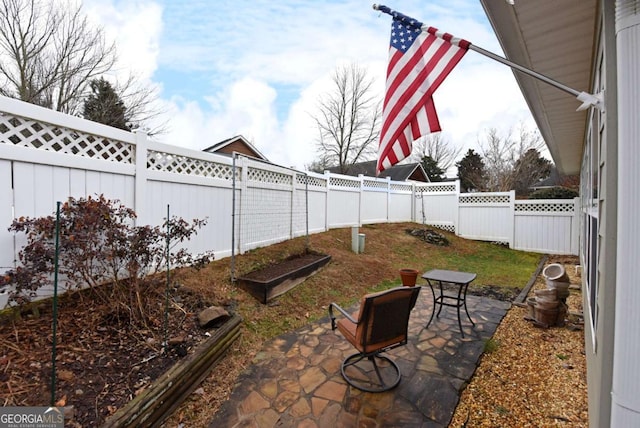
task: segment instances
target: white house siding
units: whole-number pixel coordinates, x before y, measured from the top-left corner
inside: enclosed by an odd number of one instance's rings
[[[590,427],[609,427],[611,422],[611,396],[613,365],[613,348],[615,333],[615,305],[617,290],[620,284],[616,279],[616,238],[619,232],[617,224],[618,170],[617,150],[618,146],[617,130],[616,57],[613,2],[602,1],[598,3],[601,10],[595,60],[593,66],[594,81],[591,88],[594,93],[604,92],[606,110],[602,112],[591,108],[586,131],[581,180],[581,228],[582,234],[580,254],[582,270],[585,328],[585,351],[587,362],[587,379]]]
[[[612,427],[640,427],[640,366],[637,361],[640,350],[640,289],[637,284],[640,278],[640,225],[637,214],[640,207],[640,35],[640,0],[617,0],[616,5],[616,26],[618,94],[618,199],[617,278],[615,315],[615,331],[611,423]]]

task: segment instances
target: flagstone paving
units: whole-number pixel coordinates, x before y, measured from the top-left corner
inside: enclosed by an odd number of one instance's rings
[[[400,365],[402,376],[400,384],[393,390],[381,393],[362,392],[348,385],[341,376],[340,365],[345,357],[354,353],[354,349],[337,330],[332,332],[328,316],[297,331],[280,336],[266,344],[250,366],[239,378],[229,399],[222,406],[210,424],[211,428],[230,427],[255,427],[259,428],[286,427],[310,428],[341,427],[446,427],[451,419],[462,389],[473,375],[486,341],[492,336],[511,303],[483,297],[467,296],[467,307],[476,326],[462,320],[466,338],[461,338],[455,309],[446,307],[427,329],[424,328],[431,314],[433,298],[429,289],[424,287],[410,318],[408,344],[386,353]]]

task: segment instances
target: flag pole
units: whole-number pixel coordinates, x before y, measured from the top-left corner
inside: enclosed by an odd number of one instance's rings
[[[521,72],[544,82],[574,96],[583,103],[576,111],[580,111],[593,106],[604,112],[604,101],[601,93],[596,94],[592,94],[576,90],[546,76],[516,63],[473,44],[469,43],[468,49],[472,50]],[[397,19],[403,20],[410,24],[413,20],[405,15],[399,13],[383,5],[373,4],[373,9],[390,15]],[[429,27],[424,24],[421,28],[426,31]]]

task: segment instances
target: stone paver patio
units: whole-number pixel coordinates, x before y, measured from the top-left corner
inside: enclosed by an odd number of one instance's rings
[[[473,375],[486,341],[492,336],[511,303],[482,297],[467,296],[467,306],[475,325],[474,329],[463,314],[464,339],[460,333],[455,309],[444,307],[439,318],[435,318],[428,329],[424,328],[431,314],[433,297],[429,288],[423,288],[410,318],[408,344],[386,353],[401,367],[402,380],[396,389],[382,393],[369,393],[360,391],[348,385],[341,376],[340,365],[343,359],[356,351],[338,332],[331,330],[328,317],[296,331],[278,337],[265,345],[252,364],[239,378],[229,399],[222,406],[210,424],[210,428],[229,427],[415,427],[447,427],[459,399],[460,391]]]

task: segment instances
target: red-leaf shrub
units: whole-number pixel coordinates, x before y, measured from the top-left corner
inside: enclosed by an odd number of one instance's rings
[[[108,200],[101,194],[98,198],[77,199],[71,198],[61,206],[59,245],[59,275],[71,290],[89,288],[92,297],[106,304],[112,305],[116,311],[126,311],[130,320],[145,322],[144,297],[147,289],[155,285],[151,275],[167,266],[167,244],[170,250],[196,234],[198,230],[206,224],[206,220],[195,219],[190,223],[178,217],[166,219],[162,226],[135,226],[136,213],[115,200]],[[51,282],[53,278],[55,255],[55,216],[36,218],[20,218],[15,220],[8,230],[27,235],[27,243],[19,253],[19,266],[0,276],[0,290],[9,289],[10,301],[21,304],[31,301],[39,288]],[[174,268],[207,262],[211,257],[205,256],[196,261],[183,247],[169,252],[170,267]],[[157,280],[165,280],[160,275]]]

